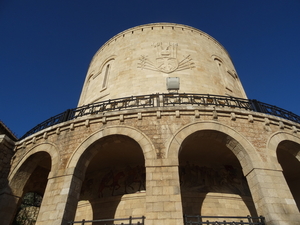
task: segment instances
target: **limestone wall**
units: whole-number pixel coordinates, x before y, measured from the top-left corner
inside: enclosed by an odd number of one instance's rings
[[[9,183],[8,176],[11,169],[11,160],[13,156],[14,152],[13,150],[14,148],[14,143],[9,137],[4,134],[1,134],[0,137],[0,208],[3,210],[0,210],[0,217],[3,223],[8,224],[11,222],[11,217],[6,217],[7,213],[11,213],[12,208],[16,207],[15,206],[15,200],[10,196],[11,192],[11,190],[8,184]],[[8,201],[9,198],[12,201]]]
[[[48,182],[38,220],[38,224],[51,224],[50,221],[60,215],[65,206],[67,210],[62,216],[64,222],[74,219],[78,201],[82,199],[88,199],[93,209],[93,218],[119,218],[129,216],[146,216],[147,225],[159,222],[181,224],[183,213],[215,214],[218,210],[219,215],[226,215],[230,212],[241,214],[262,215],[267,217],[268,224],[279,225],[283,221],[290,221],[289,224],[298,224],[299,215],[297,207],[288,186],[284,181],[281,168],[277,160],[276,149],[281,141],[287,141],[300,144],[299,132],[300,128],[299,124],[264,114],[223,107],[194,107],[187,109],[179,106],[177,107],[144,109],[140,110],[131,110],[84,117],[48,128],[29,137],[17,144],[15,159],[13,163],[10,179],[17,175],[20,167],[26,167],[27,158],[41,151],[46,151],[51,157],[52,164]],[[104,179],[105,173],[94,179],[93,183],[86,185],[91,174],[109,168],[117,173],[123,164],[141,162],[140,154],[143,155],[146,172],[146,189],[144,193],[138,191],[127,195],[123,193],[122,179],[117,182],[122,186],[112,194],[113,180],[107,180],[103,193],[110,193],[115,196],[99,196],[99,182]],[[247,180],[250,192],[250,197],[245,191],[243,195],[239,186],[243,184],[237,179],[239,175],[233,175],[230,168],[221,173],[216,170],[210,170],[216,175],[216,181],[209,179],[205,182],[221,182],[224,188],[217,190],[213,184],[197,189],[201,192],[184,192],[179,168],[186,160],[207,167],[215,165],[217,169],[230,164],[234,165]],[[78,207],[78,211],[76,216],[79,220],[91,217],[90,212],[84,206]],[[90,184],[91,194],[82,195],[83,186],[85,191]],[[226,184],[230,179],[238,186]],[[200,187],[203,177],[195,183]],[[197,153],[198,145],[204,155]],[[192,203],[194,206],[192,211],[188,211]],[[284,212],[279,211],[281,207],[285,208]],[[298,154],[296,148],[291,148]],[[67,198],[73,198],[67,203]],[[218,192],[211,193],[212,189]],[[111,160],[116,161],[110,165]],[[56,213],[57,208],[62,209]]]
[[[8,175],[10,170],[10,162],[13,155],[14,142],[7,136],[3,134],[4,135],[0,135],[0,193],[1,195],[1,190],[6,187],[8,181],[7,178]]]
[[[93,58],[90,64],[78,106],[104,100],[135,95],[141,95],[167,92],[166,83],[166,78],[171,77],[180,77],[180,92],[225,95],[246,98],[246,95],[241,84],[231,60],[226,50],[213,38],[207,34],[201,31],[191,27],[183,25],[166,23],[158,23],[140,26],[129,29],[119,34],[112,38],[100,48]]]

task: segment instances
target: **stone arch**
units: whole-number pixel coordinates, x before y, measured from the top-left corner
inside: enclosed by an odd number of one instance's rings
[[[9,185],[7,191],[13,197],[8,197],[6,201],[10,208],[10,212],[7,216],[13,219],[14,215],[17,211],[17,207],[24,195],[28,193],[33,192],[43,196],[45,192],[49,177],[54,176],[56,173],[60,162],[59,157],[58,151],[56,146],[50,143],[44,143],[35,146],[29,149],[21,158],[16,164],[13,169],[9,176]]]
[[[213,55],[211,56],[214,61],[218,61],[222,63],[224,63],[221,57],[220,57],[216,55]]]
[[[116,56],[117,55],[111,55],[100,63],[98,64],[96,61],[92,60],[90,67],[88,74],[84,83],[83,89],[81,94],[78,106],[85,104],[91,103],[91,102],[86,102],[86,97],[87,97],[92,93],[97,92],[101,92],[107,89],[107,86],[110,75],[110,72],[114,63]],[[92,99],[92,103],[98,101],[104,96],[100,97],[99,96],[95,99]]]
[[[253,168],[263,168],[262,160],[256,153],[254,146],[243,136],[232,128],[219,122],[213,121],[204,121],[202,122],[198,122],[189,124],[183,127],[174,134],[169,143],[167,149],[167,154],[166,152],[167,157],[178,161],[178,155],[182,144],[185,138],[197,131],[206,130],[217,131],[225,134],[231,138],[227,140],[227,146],[234,154],[240,162],[243,169],[245,175],[249,173]]]
[[[117,55],[111,55],[111,56],[105,59],[101,64],[99,68],[100,73],[101,73],[103,69],[104,69],[106,64],[113,60],[115,60],[116,56]]]
[[[238,216],[239,214],[257,216],[257,214],[247,181],[245,177],[253,167],[252,161],[261,159],[255,155],[250,155],[255,153],[255,148],[241,135],[233,129],[218,122],[212,121],[206,121],[189,124],[178,131],[173,137],[170,143],[168,158],[178,157],[179,172],[183,213],[190,214],[210,215],[210,213],[217,213],[218,216]],[[216,203],[215,207],[211,206]]]
[[[269,138],[267,147],[270,157],[271,163],[276,165],[280,169],[282,169],[282,173],[284,177],[288,187],[295,201],[299,211],[300,211],[300,152],[300,138],[296,135],[281,131],[275,133]]]
[[[152,144],[145,134],[134,128],[127,126],[111,126],[102,129],[94,133],[84,140],[74,152],[67,164],[67,170],[82,181],[81,188],[78,193],[78,200],[89,200],[93,211],[93,219],[98,219],[120,217],[128,209],[129,205],[134,204],[138,208],[144,211],[145,191],[145,164],[147,160],[149,161],[155,157],[154,148]],[[136,199],[138,197],[143,196],[139,204]],[[125,206],[121,204],[122,207],[118,207],[120,203],[126,203]]]
[[[34,154],[40,152],[46,152],[50,155],[51,159],[51,172],[49,173],[49,177],[53,177],[58,170],[60,159],[58,148],[52,143],[41,143],[29,149],[19,161],[16,166],[15,165],[9,176],[9,180],[12,180],[14,176],[15,176],[17,172],[27,159]]]
[[[103,77],[101,86],[101,90],[102,90],[106,89],[108,85],[108,81],[110,76],[110,71],[113,69],[111,68],[115,59],[115,58],[116,57],[112,56],[110,57],[104,61],[104,62],[101,66],[99,71],[101,71],[98,73],[103,73],[103,74],[102,78]]]
[[[300,145],[300,137],[297,136],[297,135],[282,131],[274,133],[270,136],[267,142],[267,148],[268,154],[271,158],[271,160],[272,160],[276,159],[275,162],[277,162],[276,150],[279,144],[283,141],[290,141],[296,143]],[[300,148],[299,151],[291,151],[290,153],[295,156],[298,161],[300,161]],[[272,162],[274,162],[273,160]]]
[[[149,161],[156,158],[155,150],[154,146],[150,140],[144,133],[137,129],[133,127],[120,125],[115,125],[117,126],[112,126],[106,127],[100,130],[95,132],[92,134],[81,143],[73,153],[68,162],[66,168],[69,170],[74,170],[81,156],[88,147],[96,141],[104,137],[111,135],[123,135],[131,138],[137,142],[140,146],[143,151],[144,156],[145,160],[145,165],[146,165],[151,162],[149,162]]]

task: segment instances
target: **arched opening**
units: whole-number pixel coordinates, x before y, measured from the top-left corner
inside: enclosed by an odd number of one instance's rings
[[[256,210],[254,205],[246,179],[243,174],[240,163],[232,151],[230,146],[236,147],[238,142],[226,134],[218,131],[206,130],[197,131],[188,136],[183,142],[180,148],[179,155],[179,170],[182,201],[183,213],[189,215],[214,216],[257,216]]]
[[[145,211],[145,161],[142,149],[136,141],[124,135],[109,135],[98,140],[88,147],[81,158],[86,159],[86,168],[85,177],[82,186],[76,216],[76,220],[89,219],[97,220],[102,219],[125,218],[130,216],[137,217],[143,216]],[[92,207],[92,214],[84,207]],[[83,165],[81,162],[79,165]]]
[[[34,225],[36,221],[39,211],[41,205],[42,197],[43,196],[35,192],[29,192],[27,193],[26,193],[22,199],[22,200],[14,220],[13,225]]]
[[[11,183],[11,191],[17,196],[21,196],[18,204],[18,208],[15,215],[13,224],[25,224],[31,225],[35,224],[44,193],[47,185],[49,172],[51,171],[51,158],[49,154],[45,152],[39,152],[32,155],[25,161],[16,174],[14,178]]]
[[[108,86],[110,74],[114,60],[115,60],[114,57],[109,57],[111,58],[107,59],[104,65],[101,65],[101,69],[102,79],[101,91],[105,90]]]
[[[214,55],[215,56],[212,56],[215,63],[218,69],[218,72],[220,76],[223,81],[224,87],[225,88],[224,92],[226,95],[233,96],[237,95],[241,93],[241,88],[237,78],[238,78],[236,73],[232,70],[228,69],[224,64],[223,60],[219,57]]]
[[[299,153],[300,149],[300,145],[297,143],[290,141],[284,141],[280,142],[277,148],[277,158],[283,170],[283,174],[285,178],[291,192],[297,205],[299,212],[300,210],[300,163],[296,156]]]
[[[74,221],[82,221],[83,219],[88,220],[92,220],[93,218],[93,210],[91,205],[89,201],[87,200],[80,200],[78,203],[75,217]]]
[[[103,79],[102,85],[102,89],[107,87],[107,81],[109,73],[110,65],[111,64],[107,64],[105,68],[105,73]]]

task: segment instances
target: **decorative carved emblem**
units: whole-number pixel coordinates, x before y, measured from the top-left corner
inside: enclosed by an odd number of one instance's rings
[[[185,57],[180,61],[178,61],[177,54],[177,50],[178,44],[176,43],[164,43],[160,42],[153,45],[156,51],[156,59],[154,62],[150,60],[147,56],[142,55],[139,60],[138,67],[142,69],[146,69],[156,71],[160,71],[166,73],[171,73],[175,71],[179,71],[187,69],[190,69],[194,67],[194,63],[193,63],[191,58],[190,55],[189,55]]]

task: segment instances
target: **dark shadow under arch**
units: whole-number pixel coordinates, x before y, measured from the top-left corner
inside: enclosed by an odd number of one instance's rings
[[[96,141],[87,148],[82,155],[76,167],[76,171],[80,171],[84,174],[82,186],[79,200],[87,200],[90,202],[93,212],[93,219],[105,219],[118,217],[116,210],[120,202],[123,195],[128,195],[145,191],[145,161],[142,149],[138,143],[131,138],[124,135],[108,135]],[[75,217],[80,220],[86,219]]]
[[[297,205],[299,212],[300,210],[300,162],[295,156],[299,153],[300,149],[300,144],[290,141],[283,141],[278,144],[277,151],[276,150],[277,156],[278,162],[279,162],[283,170],[283,174],[289,187],[292,194]]]
[[[204,208],[203,203],[207,197],[214,198],[221,198],[225,201],[228,195],[228,199],[236,199],[235,202],[245,208],[246,215],[238,215],[241,216],[246,216],[250,213],[253,217],[257,215],[247,182],[243,174],[241,165],[235,155],[231,150],[231,146],[241,146],[232,138],[226,134],[218,131],[208,130],[204,130],[200,131],[197,131],[188,136],[182,143],[179,154],[179,165],[182,202],[184,214],[201,214],[201,212],[207,215],[211,211],[207,205]],[[215,197],[207,196],[208,193],[214,193],[222,197]],[[214,203],[217,208],[218,203],[213,200],[209,203],[213,207]],[[211,213],[215,213],[212,209]]]
[[[20,205],[17,212],[14,220],[13,225],[34,225],[36,221],[39,211],[43,197],[43,196],[38,193],[34,192],[27,192],[23,197]]]
[[[31,155],[21,166],[10,183],[10,187],[13,194],[20,197],[19,201],[17,205],[19,209],[15,208],[14,215],[17,211],[21,211],[20,207],[24,207],[24,201],[28,200],[35,200],[30,198],[30,193],[34,193],[34,196],[39,196],[39,206],[43,197],[47,184],[48,180],[48,176],[51,170],[51,156],[47,152],[43,152],[38,152]],[[37,213],[31,218],[28,217],[28,220],[35,221],[37,217]],[[30,224],[34,224],[32,221]],[[36,205],[35,207],[40,207]]]

